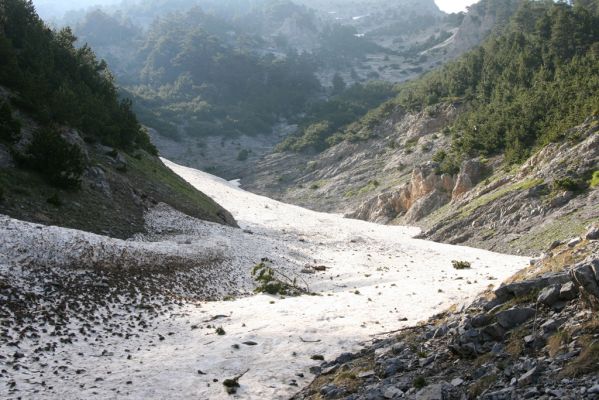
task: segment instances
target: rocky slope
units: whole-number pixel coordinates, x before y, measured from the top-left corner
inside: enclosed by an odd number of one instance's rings
[[[375,340],[373,345],[356,354],[345,354],[334,361],[321,364],[319,376],[310,387],[296,395],[294,399],[417,399],[421,400],[454,399],[551,399],[599,399],[599,353],[597,309],[599,302],[599,230],[597,226],[587,232],[585,238],[575,238],[566,245],[559,245],[547,251],[544,256],[494,290],[489,290],[466,307],[451,309],[416,327],[401,330],[389,338]]]
[[[419,113],[406,112],[400,108],[394,109],[390,117],[373,127],[364,129],[371,139],[354,142],[344,141],[317,155],[289,153],[275,153],[258,160],[254,168],[248,170],[241,180],[242,186],[254,192],[267,195],[288,202],[323,211],[347,213],[354,211],[365,201],[381,193],[387,192],[410,180],[413,168],[429,160],[436,151],[449,145],[450,139],[443,131],[444,126],[450,122],[457,116],[458,106],[450,104],[433,107]]]
[[[317,155],[301,155],[286,153],[273,154],[262,159],[241,183],[248,189],[317,209],[343,213],[349,217],[384,223],[417,225],[423,228],[426,236],[434,240],[472,245],[507,252],[537,253],[553,241],[581,233],[586,226],[599,218],[597,207],[599,192],[591,180],[599,162],[599,120],[592,116],[583,124],[564,133],[567,141],[546,146],[519,167],[504,167],[501,156],[486,160],[474,159],[464,162],[456,175],[442,174],[438,163],[429,161],[438,150],[448,148],[450,141],[443,130],[459,113],[459,105],[441,105],[416,113],[406,113],[397,107],[391,116],[371,129],[370,139],[354,143],[345,141]]]

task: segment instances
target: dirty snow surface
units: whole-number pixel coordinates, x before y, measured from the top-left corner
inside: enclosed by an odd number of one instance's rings
[[[0,398],[105,399],[287,399],[313,379],[310,369],[323,363],[311,358],[318,354],[331,361],[397,329],[422,321],[452,304],[461,304],[490,285],[496,285],[528,263],[524,258],[414,239],[418,229],[380,225],[319,213],[254,195],[216,177],[163,160],[167,166],[232,212],[242,229],[227,227],[195,220],[160,204],[147,215],[147,234],[123,241],[66,229],[36,225],[0,216]],[[255,294],[251,268],[265,257],[276,270],[317,294],[288,297]],[[237,394],[227,395],[222,380],[239,377]],[[471,261],[472,270],[453,270],[451,260]]]

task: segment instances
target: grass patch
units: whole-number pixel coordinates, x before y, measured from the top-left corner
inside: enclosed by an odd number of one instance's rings
[[[599,371],[599,343],[590,336],[581,337],[582,346],[582,351],[579,356],[567,364],[563,370],[559,373],[561,378],[570,377],[577,377],[592,373]]]
[[[547,346],[548,352],[551,357],[555,357],[561,350],[563,345],[567,344],[570,338],[570,336],[567,331],[563,330],[559,330],[559,331],[550,336],[547,341]]]
[[[421,389],[426,386],[427,386],[427,382],[424,376],[418,376],[414,379],[413,383],[413,387],[417,389]]]
[[[481,378],[470,386],[468,390],[469,398],[477,398],[484,392],[492,386],[497,380],[497,376],[493,374],[494,375],[487,375]]]
[[[527,234],[520,237],[512,243],[517,248],[537,251],[546,249],[554,240],[564,240],[572,237],[579,236],[585,232],[585,227],[596,220],[596,218],[584,219],[578,212],[574,211],[571,213],[560,217],[548,223],[542,224],[530,230]]]
[[[131,179],[145,186],[150,186],[151,189],[155,191],[154,195],[158,201],[162,201],[184,212],[189,213],[193,216],[200,216],[215,222],[221,222],[221,218],[218,215],[222,210],[218,204],[214,202],[211,198],[196,189],[183,179],[168,168],[157,158],[144,154],[140,157],[135,157],[125,154],[129,168],[128,172]]]
[[[517,359],[523,353],[524,349],[524,337],[528,334],[528,330],[523,327],[512,331],[506,345],[506,351],[512,358]]]
[[[594,171],[591,178],[589,182],[589,187],[591,188],[595,188],[599,186],[599,170],[595,171]]]
[[[483,195],[466,204],[460,212],[461,219],[466,218],[479,208],[484,206],[507,195],[515,191],[527,190],[542,184],[545,182],[541,179],[529,179],[510,185],[501,188],[497,190]]]

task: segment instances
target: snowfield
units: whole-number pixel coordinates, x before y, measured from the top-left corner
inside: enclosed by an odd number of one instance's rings
[[[0,316],[3,321],[0,354],[0,398],[105,399],[287,399],[312,380],[310,368],[321,364],[311,358],[318,354],[330,361],[345,352],[354,352],[373,339],[424,320],[454,304],[463,304],[490,285],[496,285],[529,263],[526,258],[414,239],[417,228],[378,225],[303,209],[246,192],[235,185],[205,173],[163,160],[166,165],[200,190],[212,197],[234,215],[242,230],[196,220],[161,205],[146,214],[148,233],[125,241],[54,227],[45,227],[0,216]],[[318,295],[283,298],[252,294],[254,285],[249,271],[263,258],[269,258],[276,269],[307,284]],[[236,395],[227,395],[221,382],[242,375]],[[472,270],[453,270],[451,260],[471,261]],[[302,272],[307,266],[326,266],[326,270],[310,274]],[[226,334],[215,333],[220,326]]]

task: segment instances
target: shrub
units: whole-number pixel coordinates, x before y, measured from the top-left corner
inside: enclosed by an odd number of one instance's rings
[[[470,262],[465,261],[461,261],[453,260],[452,262],[453,268],[457,270],[470,269],[471,267],[471,266]]]
[[[20,135],[20,130],[21,126],[19,121],[13,118],[12,113],[11,107],[7,102],[1,101],[0,104],[0,141],[6,141],[12,143],[17,141]]]
[[[296,279],[291,279],[280,272],[270,267],[270,260],[264,259],[260,263],[254,266],[252,270],[252,275],[258,286],[255,291],[259,293],[265,293],[273,295],[282,295],[297,296],[303,294],[309,293],[308,287],[304,288],[299,286]]]
[[[583,180],[569,177],[564,177],[566,178],[557,179],[553,182],[552,186],[555,191],[569,191],[577,193],[584,191],[588,187],[588,183]]]
[[[237,156],[237,160],[242,162],[247,160],[249,156],[249,152],[247,149],[243,149],[241,150],[240,150]]]
[[[414,379],[413,383],[413,387],[417,389],[421,389],[426,386],[427,386],[427,382],[426,379],[422,376],[418,376]]]
[[[595,171],[594,171],[591,178],[589,182],[589,186],[592,188],[598,187],[599,185],[599,170]]]
[[[50,204],[56,207],[60,207],[63,204],[58,194],[59,193],[55,193],[46,200],[48,204]]]
[[[81,151],[77,145],[68,143],[57,131],[50,129],[41,129],[35,133],[31,142],[27,150],[28,155],[23,160],[28,167],[39,172],[53,185],[64,188],[77,188],[80,184],[80,179],[85,165],[83,155]]]

